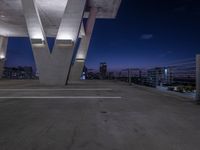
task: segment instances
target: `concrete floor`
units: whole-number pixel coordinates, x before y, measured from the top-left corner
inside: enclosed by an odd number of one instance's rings
[[[55,87],[39,86],[37,81],[0,81],[0,150],[200,150],[200,106],[194,104],[191,99],[184,98],[160,92],[150,88],[135,86],[129,86],[125,83],[106,81],[89,81],[82,83],[72,84],[66,87]],[[33,96],[39,98],[31,98]],[[56,96],[59,98],[51,98]]]

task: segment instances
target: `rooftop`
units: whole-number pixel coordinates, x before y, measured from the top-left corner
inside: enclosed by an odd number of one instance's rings
[[[107,81],[88,81],[81,83],[75,83],[65,87],[50,87],[39,85],[38,80],[24,81],[5,81],[1,80],[0,85],[0,149],[4,149],[13,150],[11,149],[22,150],[34,149],[41,150],[45,149],[52,150],[58,149],[83,150],[109,150],[113,149],[118,150],[131,150],[135,149],[140,150],[170,150],[175,150],[179,149],[184,150],[198,150],[200,146],[200,121],[199,117],[200,111],[199,106],[193,104],[191,99],[185,98],[170,94],[160,92],[155,89],[133,85],[133,87],[121,82]]]

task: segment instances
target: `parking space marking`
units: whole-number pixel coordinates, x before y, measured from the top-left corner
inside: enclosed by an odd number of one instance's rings
[[[24,91],[112,91],[112,89],[110,88],[65,88],[67,89],[63,88],[64,89],[0,89],[0,93],[1,91],[4,92],[9,91],[7,92],[14,91],[21,91],[19,92]]]
[[[122,99],[122,97],[118,96],[119,97],[105,96],[15,96],[17,97],[13,96],[12,97],[10,96],[3,96],[1,97],[0,98],[1,99]]]

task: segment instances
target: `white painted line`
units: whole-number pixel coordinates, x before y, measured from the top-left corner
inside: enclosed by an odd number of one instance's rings
[[[68,88],[64,89],[0,89],[0,93],[2,91],[112,91],[112,89],[108,88],[84,88],[80,89],[78,88],[74,89],[76,88],[72,88],[70,89],[71,88],[67,89]]]
[[[2,97],[0,97],[0,99],[120,99],[123,97],[113,97],[111,96],[112,97],[106,96],[19,96],[13,97],[15,96],[11,97],[7,96],[8,97],[4,96]]]

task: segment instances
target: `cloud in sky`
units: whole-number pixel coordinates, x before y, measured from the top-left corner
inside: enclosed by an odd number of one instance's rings
[[[153,34],[144,34],[142,35],[141,35],[140,39],[145,40],[149,40],[153,38]]]

